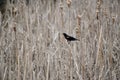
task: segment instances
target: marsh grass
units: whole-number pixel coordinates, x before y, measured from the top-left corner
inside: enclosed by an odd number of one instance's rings
[[[103,0],[58,0],[30,0],[28,5],[24,0],[20,0],[14,4],[11,3],[7,4],[7,8],[4,20],[1,13],[0,22],[1,20],[0,27],[0,80],[119,80],[120,78],[120,21],[120,10],[119,12],[120,5],[119,0],[110,1],[110,0],[103,1]],[[65,32],[78,38],[80,41],[75,42],[67,43],[62,34],[64,32]]]

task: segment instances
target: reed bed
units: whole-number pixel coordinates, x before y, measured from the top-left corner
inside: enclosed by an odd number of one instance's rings
[[[6,10],[4,14],[1,11],[0,20],[0,80],[119,80],[120,78],[120,16],[119,18],[120,12],[120,0],[30,0],[26,2],[25,0],[18,0],[15,2],[6,2]],[[71,42],[69,45],[62,34],[64,32],[79,39],[81,41]]]

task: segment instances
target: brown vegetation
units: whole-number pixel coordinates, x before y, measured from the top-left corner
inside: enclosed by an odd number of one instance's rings
[[[0,80],[119,80],[120,78],[120,16],[119,18],[120,12],[120,0],[30,0],[28,5],[25,0],[16,0],[19,2],[13,3],[5,3],[4,6],[0,5],[1,16],[0,17]],[[78,38],[81,41],[72,42],[69,44],[67,43],[62,34],[64,32]],[[4,18],[1,17],[4,15]]]

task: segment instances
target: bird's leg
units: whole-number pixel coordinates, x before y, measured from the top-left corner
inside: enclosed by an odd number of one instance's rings
[[[68,44],[70,44],[70,41],[67,40]]]

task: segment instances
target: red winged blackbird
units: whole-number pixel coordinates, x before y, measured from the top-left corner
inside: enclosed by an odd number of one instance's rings
[[[75,38],[66,34],[67,33],[63,33],[64,36],[67,41],[74,41],[79,40]]]

